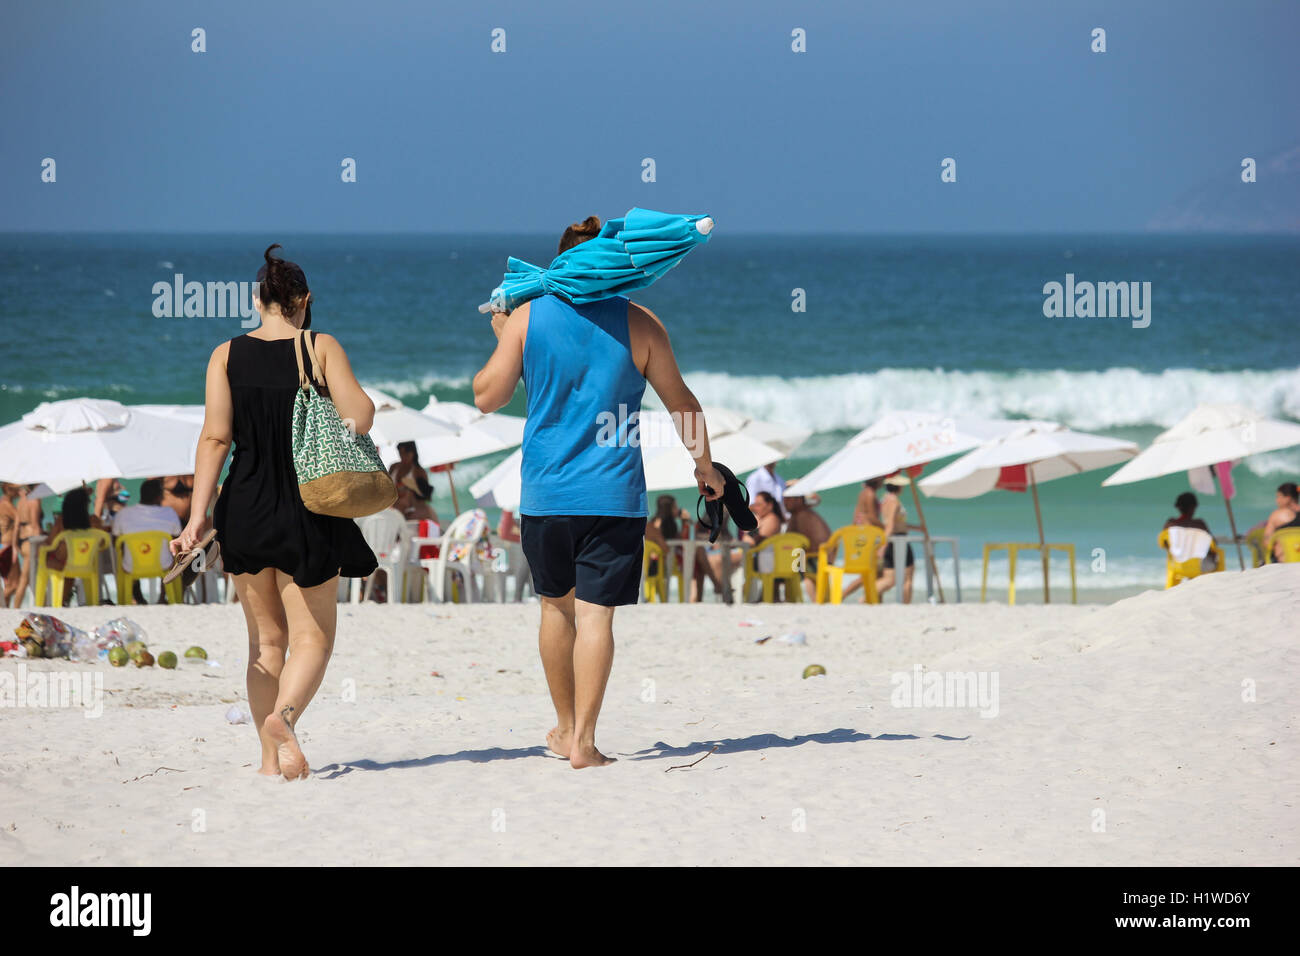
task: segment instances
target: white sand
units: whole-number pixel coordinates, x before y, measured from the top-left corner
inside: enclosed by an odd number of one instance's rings
[[[258,751],[253,728],[225,722],[230,702],[244,697],[245,636],[239,607],[132,608],[155,653],[202,643],[221,667],[183,664],[177,672],[34,661],[28,669],[102,672],[106,694],[102,717],[88,720],[78,709],[0,709],[0,864],[691,864],[1295,864],[1300,861],[1300,765],[1296,751],[1300,565],[1221,574],[1105,607],[1035,606],[658,606],[624,609],[616,622],[619,646],[597,742],[620,762],[580,773],[543,752],[543,734],[554,723],[535,647],[536,606],[342,607],[336,657],[299,733],[317,775],[297,785],[266,781],[253,774]],[[936,671],[998,672],[999,714],[986,720],[970,709],[891,707],[891,674],[917,664]],[[110,607],[60,612],[80,627],[114,616]],[[807,647],[752,642],[794,630],[807,632]],[[697,759],[719,741],[722,746],[692,769],[664,771]],[[825,665],[827,677],[799,679],[809,663]],[[9,634],[21,615],[4,610],[0,627]],[[1257,681],[1255,702],[1242,701],[1246,680]],[[0,672],[18,674],[21,662],[5,659]]]

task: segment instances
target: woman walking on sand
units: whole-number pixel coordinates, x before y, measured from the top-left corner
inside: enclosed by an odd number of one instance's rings
[[[217,346],[207,366],[205,420],[198,444],[190,521],[171,545],[173,553],[193,556],[215,536],[225,571],[230,573],[246,618],[249,636],[247,679],[249,702],[262,744],[260,773],[292,780],[307,776],[309,768],[295,735],[295,727],[321,683],[334,645],[338,576],[361,577],[375,572],[377,563],[354,520],[312,513],[303,504],[293,463],[291,426],[295,396],[299,386],[299,331],[309,327],[311,296],[302,268],[272,255],[278,244],[267,248],[254,303],[262,318],[259,328]],[[342,346],[331,335],[310,332],[325,383],[340,416],[353,422],[358,434],[369,432],[375,407],[354,376]],[[233,440],[234,457],[213,513],[213,531],[203,538],[204,519]]]

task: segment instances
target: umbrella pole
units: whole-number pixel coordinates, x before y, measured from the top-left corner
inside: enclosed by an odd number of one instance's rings
[[[1048,550],[1046,546],[1041,516],[1041,512],[1035,479],[1033,473],[1033,468],[1031,464],[1028,468],[1038,530],[1040,546],[1040,555],[1042,563],[1044,591],[1044,603],[1050,603]]]
[[[451,495],[453,503],[453,507],[456,517],[460,514],[454,482],[452,474],[453,465],[449,463],[447,470]]]
[[[936,583],[940,603],[946,603],[943,592],[941,579],[938,572],[937,563],[933,556],[933,551],[927,525],[925,520],[915,482],[914,480],[910,485],[918,517],[925,540],[925,548],[927,564]]]
[[[1230,501],[1224,493],[1225,504],[1233,538],[1239,558],[1240,570],[1245,570],[1244,558],[1242,549],[1235,525],[1235,521]],[[1217,469],[1212,465],[1210,469],[1213,479],[1221,494],[1223,494],[1223,490],[1218,478]]]

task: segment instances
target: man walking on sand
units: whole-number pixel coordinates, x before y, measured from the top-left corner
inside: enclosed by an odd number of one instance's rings
[[[522,448],[521,540],[541,603],[539,648],[558,723],[547,736],[549,748],[577,769],[614,762],[596,748],[595,729],[614,656],[612,622],[616,606],[637,603],[648,509],[637,419],[647,380],[656,391],[694,460],[699,491],[712,501],[720,497],[725,482],[713,465],[701,406],[683,380],[662,322],[649,310],[618,296],[576,306],[554,295],[545,295],[491,320],[499,345],[473,382],[476,406],[485,413],[499,409],[511,399],[522,376],[527,393],[527,417]],[[559,253],[599,233],[600,221],[592,217],[565,230]]]

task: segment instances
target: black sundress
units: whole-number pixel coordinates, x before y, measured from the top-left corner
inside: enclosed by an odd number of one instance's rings
[[[292,457],[292,412],[299,379],[294,349],[298,337],[266,341],[246,334],[230,340],[227,367],[233,407],[233,460],[212,514],[224,569],[231,573],[255,573],[272,566],[290,575],[299,587],[315,587],[336,576],[365,577],[376,571],[377,561],[354,520],[317,514],[307,510],[301,499]]]

